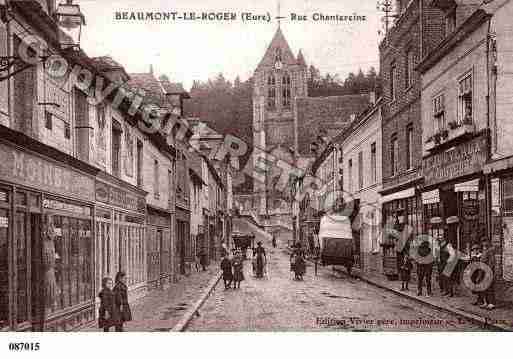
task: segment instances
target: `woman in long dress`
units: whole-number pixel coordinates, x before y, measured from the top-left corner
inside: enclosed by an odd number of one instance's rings
[[[266,258],[266,254],[265,250],[262,246],[262,242],[258,242],[257,247],[255,251],[256,259],[256,277],[258,278],[262,278],[264,273],[264,269]]]

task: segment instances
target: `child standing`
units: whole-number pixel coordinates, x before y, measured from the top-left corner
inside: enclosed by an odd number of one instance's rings
[[[410,281],[412,267],[412,263],[410,257],[407,255],[405,255],[402,261],[400,268],[400,273],[402,284],[402,286],[401,291],[405,291],[408,290],[409,281]]]
[[[111,278],[106,277],[102,279],[102,289],[99,294],[100,301],[99,314],[99,328],[103,328],[104,332],[109,332],[110,327],[114,325],[114,295],[112,290],[113,282]]]

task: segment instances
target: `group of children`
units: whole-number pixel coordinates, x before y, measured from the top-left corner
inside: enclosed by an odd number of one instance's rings
[[[102,278],[102,289],[99,294],[100,301],[98,325],[106,332],[110,331],[110,327],[114,327],[117,332],[124,331],[123,327],[125,322],[132,320],[131,310],[128,301],[128,289],[126,283],[126,275],[123,271],[119,271],[116,275],[114,288],[112,279],[108,277]]]
[[[228,254],[224,254],[220,266],[223,274],[222,274],[225,287],[225,290],[230,289],[233,282],[233,289],[240,288],[240,283],[244,280],[243,267],[243,258],[241,250],[238,249],[233,251],[233,254],[231,260]]]

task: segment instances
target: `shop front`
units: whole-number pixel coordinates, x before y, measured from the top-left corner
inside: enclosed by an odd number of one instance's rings
[[[145,295],[147,290],[147,261],[146,254],[148,245],[145,240],[146,214],[145,196],[146,192],[102,171],[97,177],[95,194],[96,194],[96,250],[97,263],[96,276],[97,282],[96,291],[100,291],[101,279],[107,277],[114,279],[117,272],[122,271],[126,273],[129,292],[129,301],[133,301]]]
[[[464,256],[469,255],[472,245],[481,243],[487,239],[487,217],[486,182],[483,172],[483,167],[486,163],[488,147],[487,136],[483,134],[467,141],[428,156],[423,159],[424,185],[422,195],[422,201],[424,217],[424,231],[435,239],[444,238]]]
[[[147,226],[146,230],[147,236],[147,262],[148,276],[147,280],[149,289],[161,288],[173,282],[172,247],[172,213],[165,210],[148,205],[147,212]]]
[[[400,191],[384,195],[381,200],[382,204],[382,210],[383,228],[381,245],[383,254],[383,274],[390,279],[397,279],[399,271],[399,263],[408,249],[408,246],[399,246],[396,234],[391,234],[387,229],[393,230],[393,232],[400,233],[408,227],[412,235],[415,236],[422,233],[423,217],[421,199],[420,194],[415,186]]]
[[[0,135],[0,331],[59,331],[70,330],[94,318],[95,281],[94,276],[94,177],[97,172],[95,168],[2,126]]]

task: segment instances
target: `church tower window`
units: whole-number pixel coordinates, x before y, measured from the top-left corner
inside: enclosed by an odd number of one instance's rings
[[[287,73],[283,75],[282,82],[282,93],[283,91],[282,97],[283,103],[283,107],[290,107],[291,101],[291,80],[290,75]]]
[[[268,107],[272,109],[275,108],[276,104],[276,80],[274,74],[270,74],[268,78]]]

